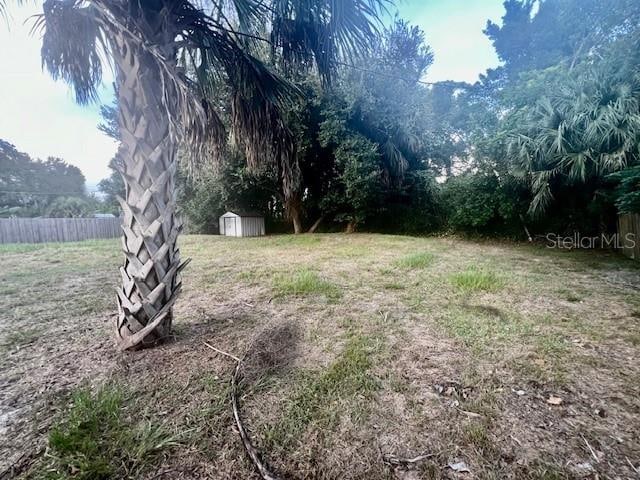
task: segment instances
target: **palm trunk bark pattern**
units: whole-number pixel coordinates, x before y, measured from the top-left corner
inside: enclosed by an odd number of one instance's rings
[[[187,262],[181,263],[176,240],[183,226],[176,216],[175,181],[177,162],[177,141],[162,103],[163,87],[152,67],[152,62],[145,62],[146,52],[123,41],[115,43],[114,54],[116,62],[121,137],[124,147],[124,164],[121,171],[126,187],[126,199],[119,199],[124,213],[122,245],[125,256],[124,264],[120,269],[123,284],[118,290],[119,314],[116,323],[116,336],[120,349],[129,349],[154,344],[169,335],[172,322],[172,308],[182,285],[177,276]]]

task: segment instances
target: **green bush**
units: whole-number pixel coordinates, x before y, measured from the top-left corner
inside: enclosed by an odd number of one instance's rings
[[[522,229],[520,217],[527,212],[528,196],[526,188],[518,184],[515,179],[509,177],[500,181],[496,174],[472,173],[466,173],[461,175],[449,178],[443,186],[442,195],[442,203],[446,213],[448,226],[455,231],[490,234],[499,233],[509,234]]]
[[[92,202],[88,199],[77,197],[57,197],[48,207],[46,211],[46,216],[58,218],[83,217],[93,213],[97,208],[96,202]]]
[[[640,213],[640,166],[625,169],[610,176],[620,182],[615,190],[615,204],[620,213]]]

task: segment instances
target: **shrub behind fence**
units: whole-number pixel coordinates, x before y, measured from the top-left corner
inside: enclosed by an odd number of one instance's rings
[[[121,235],[121,218],[10,218],[8,219],[0,219],[0,244],[13,243],[34,243],[78,241],[92,239],[114,238]]]

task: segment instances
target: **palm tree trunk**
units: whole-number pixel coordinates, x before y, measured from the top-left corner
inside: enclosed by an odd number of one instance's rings
[[[181,287],[177,274],[187,263],[180,263],[177,239],[182,227],[176,216],[175,181],[177,162],[177,140],[170,130],[170,123],[162,102],[163,88],[154,72],[154,63],[144,60],[149,53],[123,40],[116,40],[112,46],[117,70],[117,89],[120,114],[119,118],[124,160],[121,172],[126,188],[125,199],[119,199],[124,213],[122,245],[125,256],[124,263],[120,270],[123,285],[118,290],[119,314],[116,323],[117,344],[122,350],[155,344],[169,335],[173,317],[172,308]]]

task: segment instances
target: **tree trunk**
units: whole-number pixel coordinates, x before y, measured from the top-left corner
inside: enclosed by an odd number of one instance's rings
[[[145,61],[149,53],[122,40],[115,40],[113,47],[117,71],[117,90],[120,114],[119,119],[124,161],[120,171],[126,186],[125,199],[119,198],[124,213],[122,245],[125,256],[124,263],[120,270],[123,285],[118,289],[119,314],[116,323],[116,334],[118,345],[122,350],[152,345],[169,335],[173,318],[172,307],[181,288],[177,275],[187,263],[180,263],[176,239],[182,227],[176,216],[175,181],[177,162],[177,139],[170,130],[169,118],[162,102],[162,86],[154,72],[153,62]]]
[[[294,232],[295,234],[299,234],[303,233],[303,228],[300,213],[298,209],[296,209],[291,213],[291,217],[293,224],[294,228]]]
[[[316,230],[323,220],[324,220],[325,216],[323,215],[321,215],[308,230],[307,233],[315,233]]]
[[[356,230],[356,222],[354,221],[349,221],[346,228],[346,233],[354,233]]]
[[[303,233],[302,218],[301,212],[302,210],[302,202],[298,194],[292,194],[287,198],[285,198],[285,207],[287,214],[289,218],[292,222],[294,227],[294,233],[299,234]]]

